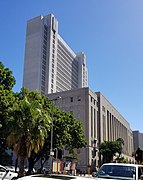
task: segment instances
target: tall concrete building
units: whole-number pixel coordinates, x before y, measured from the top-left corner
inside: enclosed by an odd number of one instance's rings
[[[81,88],[73,90],[56,93],[48,94],[49,99],[54,99],[61,95],[61,98],[55,102],[57,106],[61,108],[64,111],[73,113],[75,118],[83,122],[83,126],[85,137],[87,141],[87,147],[76,151],[79,155],[79,160],[77,168],[87,171],[88,167],[93,168],[100,165],[99,150],[99,146],[102,142],[107,141],[113,141],[119,139],[117,138],[122,138],[124,141],[123,156],[129,160],[134,161],[134,158],[132,158],[133,148],[133,135],[128,122],[124,118],[114,107],[99,91],[95,93],[87,87],[85,88]]]
[[[143,150],[143,133],[142,133],[138,131],[133,131],[133,137],[134,147],[134,151],[135,151],[139,148]]]
[[[36,89],[44,94],[57,92],[69,90],[78,88],[87,87],[88,85],[88,79],[86,63],[86,57],[83,52],[75,53],[72,50],[61,37],[58,32],[58,22],[54,15],[50,14],[46,16],[39,16],[28,21],[27,23],[26,42],[25,51],[24,68],[24,72],[23,85],[31,90]]]

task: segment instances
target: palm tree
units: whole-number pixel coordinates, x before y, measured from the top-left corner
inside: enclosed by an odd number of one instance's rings
[[[103,163],[108,162],[109,162],[113,161],[113,157],[117,154],[115,153],[121,154],[122,148],[120,143],[119,142],[121,141],[117,141],[118,140],[114,141],[105,141],[102,143],[101,144],[99,148],[100,153],[103,157]]]
[[[14,104],[13,109],[11,109],[12,117],[8,123],[9,129],[10,127],[10,132],[7,138],[8,143],[12,146],[16,154],[20,159],[19,170],[19,177],[25,176],[24,175],[24,164],[26,157],[30,157],[31,152],[32,150],[36,153],[43,147],[45,140],[46,137],[47,139],[47,133],[50,129],[50,118],[47,113],[46,113],[37,99],[28,100],[28,96],[26,96],[22,99],[18,99],[20,100]]]
[[[120,157],[123,149],[124,144],[124,140],[122,138],[118,138],[116,141],[119,145],[119,150],[118,154],[119,152],[119,156],[118,159]]]

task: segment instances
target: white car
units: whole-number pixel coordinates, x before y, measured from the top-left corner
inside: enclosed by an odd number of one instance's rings
[[[117,163],[105,163],[107,164],[103,164],[100,168],[96,175],[95,180],[103,180],[107,179],[110,180],[116,180],[114,179],[119,180],[117,179],[124,180],[143,180],[143,165],[133,164]]]
[[[0,165],[0,180],[13,180],[17,179],[18,173],[13,172],[9,170],[9,169],[5,167]]]
[[[94,180],[94,179],[93,177],[79,176],[62,175],[58,174],[60,175],[52,174],[34,174],[36,175],[25,176],[21,178],[17,179],[20,180],[88,180],[92,179]]]

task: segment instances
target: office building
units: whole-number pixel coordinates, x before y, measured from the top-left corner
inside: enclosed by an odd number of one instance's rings
[[[27,22],[26,41],[25,51],[24,66],[24,72],[23,85],[31,90],[35,90],[35,89],[44,94],[65,91],[78,88],[87,87],[88,85],[88,78],[86,64],[86,57],[83,52],[75,53],[71,49],[58,33],[58,22],[54,15],[50,14],[46,16],[39,16],[30,20]]]
[[[129,124],[122,116],[104,96],[99,92],[94,93],[88,88],[81,88],[73,90],[58,93],[48,94],[49,99],[53,99],[59,96],[63,97],[56,101],[56,105],[64,111],[73,113],[75,118],[83,122],[83,127],[85,135],[87,142],[87,147],[76,151],[79,155],[79,160],[77,168],[81,169],[83,171],[87,171],[88,167],[94,168],[96,166],[100,165],[99,150],[99,145],[104,141],[114,141],[121,137],[124,141],[123,154],[128,160],[135,160],[131,157],[133,150],[133,137],[131,129]]]
[[[139,148],[143,150],[143,133],[142,133],[138,131],[133,131],[133,136],[134,148],[134,152]]]

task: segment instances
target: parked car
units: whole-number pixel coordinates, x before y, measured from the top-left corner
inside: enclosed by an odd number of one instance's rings
[[[21,178],[17,179],[20,180],[47,180],[45,179],[50,180],[56,180],[54,179],[59,180],[88,180],[90,177],[90,179],[93,177],[78,176],[61,175],[60,173],[60,175],[52,174],[36,174],[38,175],[34,174],[36,175],[25,176]]]
[[[143,180],[143,165],[132,164],[116,163],[106,163],[108,164],[103,164],[99,170],[96,175],[95,180],[106,180],[104,179],[113,180],[117,179],[124,180]]]
[[[0,165],[0,180],[13,180],[17,179],[18,173],[16,173],[3,166]]]

